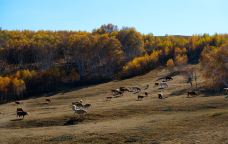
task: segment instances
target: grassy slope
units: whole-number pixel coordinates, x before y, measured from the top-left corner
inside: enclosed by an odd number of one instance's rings
[[[25,100],[20,107],[29,112],[29,116],[22,120],[16,119],[15,111],[18,106],[13,103],[0,105],[0,143],[14,143],[18,144],[23,143],[74,143],[161,143],[182,143],[186,144],[199,143],[216,143],[223,144],[228,143],[228,101],[225,101],[223,96],[203,96],[202,94],[193,98],[186,98],[186,91],[190,88],[184,81],[186,80],[181,76],[174,77],[174,80],[169,82],[169,88],[164,91],[164,94],[169,97],[160,101],[157,97],[158,90],[152,86],[157,78],[167,73],[167,70],[157,69],[145,75],[126,80],[101,84],[62,94],[61,93],[51,97],[52,104],[45,104],[45,98],[40,98]],[[151,85],[147,91],[151,94],[141,101],[136,101],[137,96],[129,93],[120,98],[116,98],[109,102],[105,102],[105,97],[110,95],[110,89],[116,88],[120,86],[137,86],[141,87],[147,84]],[[82,97],[85,103],[91,103],[92,107],[88,110],[85,120],[79,121],[74,125],[64,125],[74,117],[71,107],[71,102],[80,100]]]

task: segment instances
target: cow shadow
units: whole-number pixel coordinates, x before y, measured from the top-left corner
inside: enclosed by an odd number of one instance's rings
[[[9,120],[12,121],[20,121],[24,120],[20,118],[16,118],[16,119]]]

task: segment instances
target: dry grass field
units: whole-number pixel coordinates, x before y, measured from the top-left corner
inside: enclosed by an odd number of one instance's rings
[[[0,144],[8,143],[13,144],[51,144],[59,143],[63,144],[82,143],[108,143],[112,144],[125,143],[166,144],[228,144],[228,100],[225,100],[223,95],[201,94],[191,98],[186,98],[186,92],[190,89],[190,85],[185,82],[185,78],[180,75],[173,77],[175,79],[168,82],[169,87],[162,91],[167,98],[163,99],[158,99],[158,89],[153,86],[157,78],[168,73],[168,71],[163,69],[156,69],[144,75],[121,81],[115,81],[82,88],[54,95],[48,98],[52,100],[48,105],[45,101],[46,97],[34,98],[27,100],[22,100],[22,104],[18,105],[11,103],[0,105]],[[129,92],[124,93],[123,97],[114,98],[110,101],[106,101],[106,97],[111,95],[110,90],[123,86],[128,87],[135,86],[142,87],[149,83],[150,87],[145,91],[149,92],[149,96],[144,98],[142,101],[137,101],[137,94],[133,94]],[[71,106],[72,102],[80,100],[82,98],[84,103],[89,103],[93,105],[88,109],[84,119],[79,119],[77,115],[73,113]],[[21,107],[30,114],[22,120],[16,117],[16,107]],[[201,77],[200,78],[200,84],[204,83]]]

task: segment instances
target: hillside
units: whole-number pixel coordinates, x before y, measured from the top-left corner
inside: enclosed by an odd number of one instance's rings
[[[163,99],[158,99],[157,95],[159,92],[158,88],[153,86],[157,79],[169,73],[167,70],[159,68],[144,75],[124,80],[111,82],[85,87],[67,92],[58,94],[48,97],[51,101],[49,104],[45,101],[46,97],[34,98],[23,100],[21,106],[14,103],[9,103],[0,105],[0,143],[20,144],[43,143],[41,144],[58,143],[64,144],[73,143],[128,143],[175,144],[179,143],[190,144],[195,143],[212,144],[224,144],[228,143],[228,100],[225,100],[223,95],[209,94],[210,95],[200,94],[191,98],[186,98],[187,91],[190,91],[190,85],[186,83],[186,79],[181,74],[173,77],[174,80],[167,82],[169,87],[162,91],[167,98]],[[121,86],[128,87],[136,86],[143,87],[147,84],[151,86],[145,91],[149,92],[149,96],[142,99],[142,101],[137,101],[137,94],[133,94],[129,92],[125,92],[123,96],[118,98],[114,98],[110,101],[106,101],[106,97],[111,95],[110,90]],[[84,120],[77,120],[77,115],[74,115],[71,107],[71,103],[79,100],[83,98],[83,103],[88,103],[92,104],[87,113]],[[22,120],[16,117],[16,108],[21,107],[30,113]],[[199,80],[199,86],[205,81],[200,75]]]

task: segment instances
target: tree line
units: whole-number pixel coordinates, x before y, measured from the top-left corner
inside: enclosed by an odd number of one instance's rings
[[[0,30],[0,98],[1,102],[28,97],[36,94],[40,94],[58,90],[67,85],[79,85],[83,83],[98,82],[107,81],[119,78],[126,78],[147,72],[159,66],[167,66],[171,67],[177,65],[196,64],[202,61],[202,64],[211,61],[220,61],[219,55],[227,52],[227,44],[228,35],[224,34],[216,34],[211,36],[207,34],[202,35],[184,36],[155,36],[152,34],[142,34],[133,28],[126,27],[119,29],[116,25],[108,24],[95,29],[91,32],[77,31],[16,31]],[[212,66],[207,66],[204,71],[214,68]],[[227,55],[225,55],[225,61],[223,65],[227,65]],[[217,69],[220,70],[226,70],[227,67]],[[220,79],[228,76],[225,73]],[[205,76],[210,77],[206,72]]]

